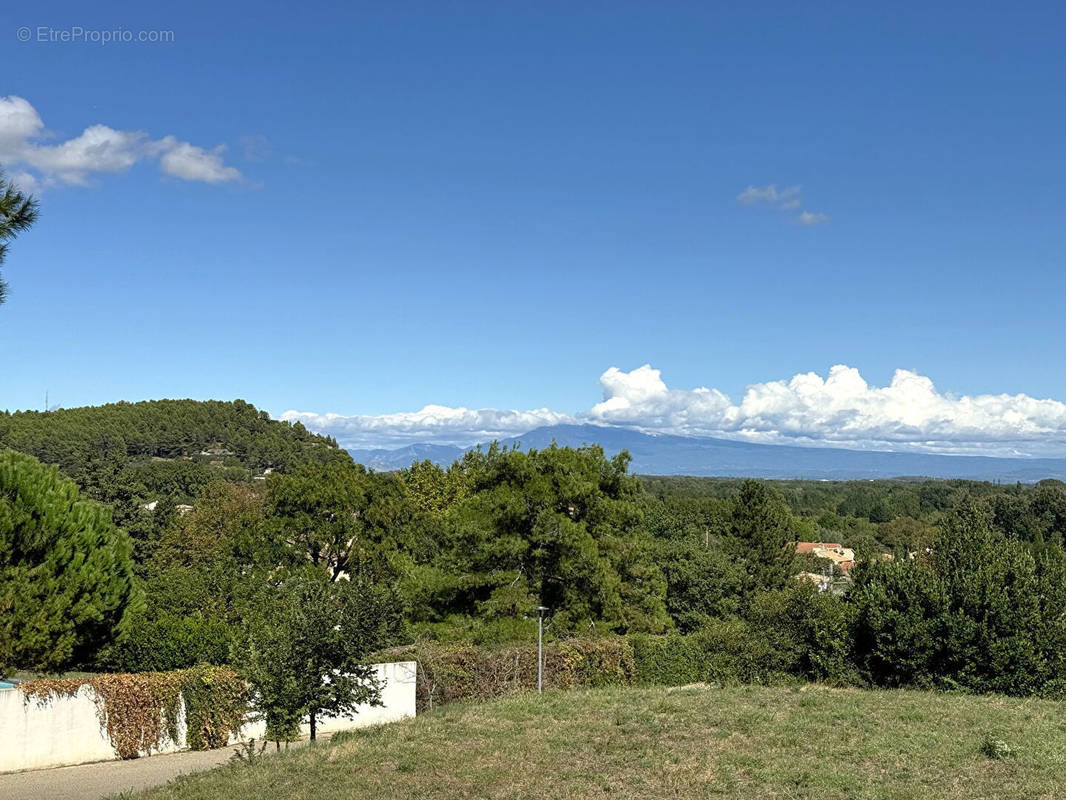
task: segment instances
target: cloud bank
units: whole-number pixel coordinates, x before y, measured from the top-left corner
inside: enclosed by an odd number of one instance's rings
[[[833,366],[824,377],[812,372],[749,386],[738,403],[714,388],[674,389],[667,386],[658,369],[645,365],[627,372],[612,366],[599,377],[603,399],[585,411],[571,414],[542,409],[523,411],[487,409],[476,410],[429,405],[418,412],[352,416],[286,411],[281,418],[300,421],[312,430],[334,435],[345,448],[397,447],[417,441],[465,445],[518,435],[538,426],[568,423],[586,423],[633,428],[652,433],[718,437],[770,443],[907,451],[1014,456],[1066,455],[1066,403],[1019,394],[957,396],[938,390],[929,378],[909,370],[897,370],[888,386],[871,386],[856,369],[843,365]]]
[[[313,431],[333,435],[344,448],[400,447],[407,444],[427,442],[465,446],[514,436],[542,426],[575,422],[574,416],[543,409],[523,411],[511,410],[455,408],[437,405],[427,405],[418,411],[387,414],[346,416],[333,413],[286,411],[280,419],[300,422]]]
[[[34,191],[53,183],[86,185],[92,175],[124,172],[140,161],[157,161],[163,174],[184,180],[217,183],[237,181],[242,177],[238,170],[223,163],[224,146],[207,149],[167,136],[153,140],[145,132],[117,130],[102,124],[91,125],[76,137],[58,141],[50,135],[36,109],[24,98],[13,96],[0,97],[0,163],[11,170],[11,178],[26,190]]]

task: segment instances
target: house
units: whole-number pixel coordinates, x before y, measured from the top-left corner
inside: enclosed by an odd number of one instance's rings
[[[852,569],[856,562],[854,550],[843,546],[839,543],[811,542],[796,542],[796,554],[809,554],[819,558],[827,559],[832,563],[833,567],[841,572],[846,573]]]
[[[809,554],[813,553],[817,550],[828,549],[838,549],[843,546],[838,543],[808,542],[796,542],[796,554]]]

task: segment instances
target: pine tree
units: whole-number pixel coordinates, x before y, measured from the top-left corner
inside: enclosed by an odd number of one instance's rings
[[[735,554],[748,571],[751,579],[751,590],[777,590],[785,587],[794,571],[794,537],[791,513],[779,494],[762,483],[754,480],[745,480],[734,503],[730,523],[730,543]]]
[[[88,661],[97,648],[113,638],[134,595],[130,539],[113,525],[108,508],[80,498],[76,484],[59,476],[58,470],[24,454],[5,449],[0,452],[0,673],[16,668],[56,671]]]
[[[38,206],[35,199],[22,193],[0,172],[0,265],[2,265],[7,253],[8,243],[19,233],[29,228],[36,221],[38,214]],[[6,284],[0,278],[0,305],[4,302],[6,294]]]

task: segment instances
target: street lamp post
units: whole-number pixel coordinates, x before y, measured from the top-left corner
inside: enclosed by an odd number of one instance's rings
[[[540,605],[535,609],[538,613],[538,679],[537,684],[538,690],[538,694],[542,694],[543,666],[543,650],[542,646],[543,618],[544,612],[548,610],[545,606]]]

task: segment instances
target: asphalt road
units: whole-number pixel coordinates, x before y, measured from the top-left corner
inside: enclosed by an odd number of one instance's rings
[[[232,757],[235,747],[231,746],[209,751],[189,751],[138,758],[23,772],[0,774],[0,800],[98,800],[112,794],[132,789],[139,790],[162,784],[183,773],[206,770],[224,763]],[[273,753],[275,748],[271,744],[264,752]],[[304,742],[295,742],[292,746],[303,746]]]

